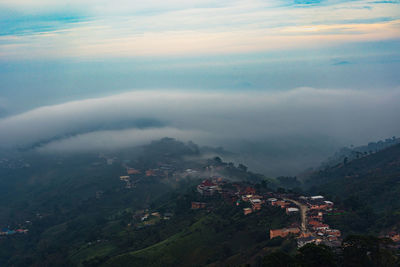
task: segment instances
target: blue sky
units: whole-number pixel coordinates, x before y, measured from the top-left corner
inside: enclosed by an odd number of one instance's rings
[[[400,128],[394,123],[400,100],[400,1],[344,0],[268,0],[229,1],[201,0],[151,0],[147,1],[129,0],[73,0],[65,1],[43,0],[0,0],[0,146],[25,140],[36,142],[54,138],[49,132],[59,136],[70,130],[78,134],[76,139],[62,141],[49,147],[82,147],[81,141],[96,140],[91,134],[111,139],[114,134],[121,137],[122,133],[98,132],[93,125],[93,133],[77,131],[81,125],[90,124],[96,117],[86,116],[88,121],[78,122],[70,118],[83,115],[71,112],[71,106],[94,115],[96,111],[103,117],[116,111],[109,101],[113,100],[118,108],[120,97],[128,95],[132,102],[138,104],[136,96],[146,102],[143,111],[133,108],[127,118],[122,111],[110,121],[149,119],[162,122],[149,136],[157,137],[167,133],[205,143],[220,144],[225,131],[240,133],[230,140],[250,140],[264,143],[279,136],[306,136],[312,140],[331,140],[336,146],[371,141],[400,134]],[[165,109],[172,106],[159,102],[159,94],[171,94],[164,99],[186,108],[187,118],[181,118],[179,112],[169,114]],[[247,131],[242,133],[227,118],[229,113],[245,116]],[[20,131],[30,133],[25,125],[41,125],[43,130],[32,136],[15,136]],[[191,121],[209,113],[217,114],[213,125],[202,121],[196,126]],[[228,106],[228,102],[238,101],[243,96],[251,103],[258,103],[253,110],[244,104]],[[97,99],[106,106],[91,105],[94,110],[86,110],[81,106]],[[47,121],[60,122],[59,129],[47,130]],[[217,106],[202,110],[208,100],[224,107],[222,111]],[[57,111],[58,116],[48,117],[44,110]],[[101,147],[101,139],[88,146]],[[187,106],[179,101],[191,101],[194,106]],[[134,130],[138,136],[148,135]],[[375,106],[374,112],[369,111],[370,106]],[[114,131],[120,130],[117,122]],[[325,98],[333,98],[328,104]]]

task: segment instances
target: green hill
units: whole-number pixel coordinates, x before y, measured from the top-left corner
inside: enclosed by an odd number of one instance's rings
[[[340,215],[330,215],[327,219],[328,224],[340,229],[346,234],[354,233],[361,234],[369,233],[377,235],[384,234],[392,230],[400,231],[400,145],[398,144],[382,150],[350,161],[341,163],[312,174],[310,178],[305,181],[305,185],[312,194],[320,194],[325,195],[334,200],[336,207],[343,211]]]
[[[356,197],[363,202],[373,207],[378,210],[383,210],[389,208],[400,208],[400,145],[398,144],[375,153],[353,160],[349,162],[345,162],[318,172],[313,174],[310,179],[304,183],[314,193],[322,192],[343,198],[351,196]]]

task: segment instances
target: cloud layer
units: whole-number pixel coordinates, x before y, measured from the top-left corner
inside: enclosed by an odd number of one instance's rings
[[[113,143],[126,145],[123,140],[127,139],[127,144],[133,141],[136,135],[152,133],[154,137],[169,135],[196,141],[216,143],[237,140],[263,140],[270,137],[298,135],[319,135],[330,136],[344,142],[364,142],[369,140],[399,134],[400,127],[396,122],[399,111],[400,92],[396,89],[382,93],[374,91],[330,90],[307,88],[301,88],[293,90],[269,93],[251,92],[224,93],[168,91],[138,91],[101,98],[90,99],[43,107],[0,120],[0,145],[4,147],[15,146],[27,146],[39,142],[47,142],[55,138],[57,143],[66,142],[71,149],[73,142],[84,142],[75,149],[94,148],[111,147]],[[95,133],[100,139],[109,136],[109,144],[98,142],[97,138],[86,138],[85,135],[91,136]],[[45,146],[61,148],[51,143]]]
[[[202,145],[221,146],[239,154],[238,160],[247,164],[255,170],[274,175],[285,174],[294,174],[323,160],[341,146],[353,144],[357,145],[400,134],[400,126],[397,122],[400,111],[400,90],[396,88],[392,90],[386,89],[384,93],[375,91],[336,90],[307,88],[300,88],[292,90],[277,92],[189,92],[160,90],[156,91],[137,91],[100,98],[89,99],[42,107],[17,115],[0,119],[0,148],[14,148],[33,149],[43,152],[80,152],[109,150],[144,144],[163,137],[171,137],[186,141],[191,140]]]

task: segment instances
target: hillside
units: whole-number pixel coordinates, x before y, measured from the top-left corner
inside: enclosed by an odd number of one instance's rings
[[[304,184],[313,192],[322,192],[343,198],[350,196],[356,197],[375,208],[380,210],[389,208],[400,208],[400,144],[398,144],[378,152],[331,167],[313,174]]]
[[[363,234],[368,233],[378,235],[383,235],[391,231],[399,231],[400,225],[400,145],[398,144],[377,152],[363,156],[357,159],[341,163],[312,174],[310,178],[305,181],[305,185],[311,193],[325,195],[333,199],[337,205],[343,212],[339,215],[334,215],[328,216],[328,223],[340,229],[346,234],[355,233]]]
[[[399,150],[398,146],[315,173],[308,183],[312,192],[321,192],[334,202],[334,206],[319,207],[323,214],[319,223],[331,230],[317,236],[317,230],[312,230],[310,225],[303,227],[304,217],[299,215],[299,209],[292,214],[285,208],[309,205],[306,191],[301,193],[300,182],[294,177],[280,177],[272,179],[250,172],[246,166],[223,161],[220,157],[208,158],[202,153],[203,149],[191,142],[185,143],[169,138],[163,138],[148,145],[98,153],[50,155],[36,153],[8,154],[0,160],[0,231],[0,266],[216,266],[238,266],[246,264],[253,266],[282,266],[282,259],[300,263],[313,260],[320,251],[324,261],[331,262],[329,266],[342,266],[333,262],[346,260],[345,256],[337,252],[342,250],[341,243],[352,233],[364,234],[369,233],[379,234],[382,229],[392,229],[399,232],[400,228],[393,228],[398,220],[397,210],[390,210],[385,216],[378,216],[379,206],[375,212],[354,204],[368,202],[369,189],[386,190],[394,196],[398,189]],[[313,235],[312,241],[322,245],[297,249],[305,232]],[[383,197],[383,191],[373,197],[386,208],[391,206]],[[382,177],[374,188],[361,180],[370,181],[374,177]],[[346,182],[349,192],[336,191],[331,186],[342,186]],[[205,148],[207,156],[219,149]],[[334,230],[339,234],[336,238],[328,235]],[[276,231],[279,235],[273,237],[270,230]],[[364,237],[356,238],[357,242],[364,242]],[[391,182],[389,190],[382,186]],[[389,254],[393,256],[392,247],[388,247]],[[315,212],[310,212],[307,216],[311,218]],[[313,252],[306,255],[308,248]]]

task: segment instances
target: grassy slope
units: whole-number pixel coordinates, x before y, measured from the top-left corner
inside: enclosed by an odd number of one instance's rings
[[[193,266],[194,261],[197,265],[202,266],[230,258],[233,261],[245,261],[260,250],[268,242],[267,235],[270,228],[281,227],[287,223],[288,219],[281,210],[269,209],[249,216],[243,216],[239,213],[233,215],[225,216],[215,213],[206,214],[190,226],[178,233],[156,244],[143,249],[130,252],[113,257],[102,266]],[[235,255],[243,254],[235,258]]]

